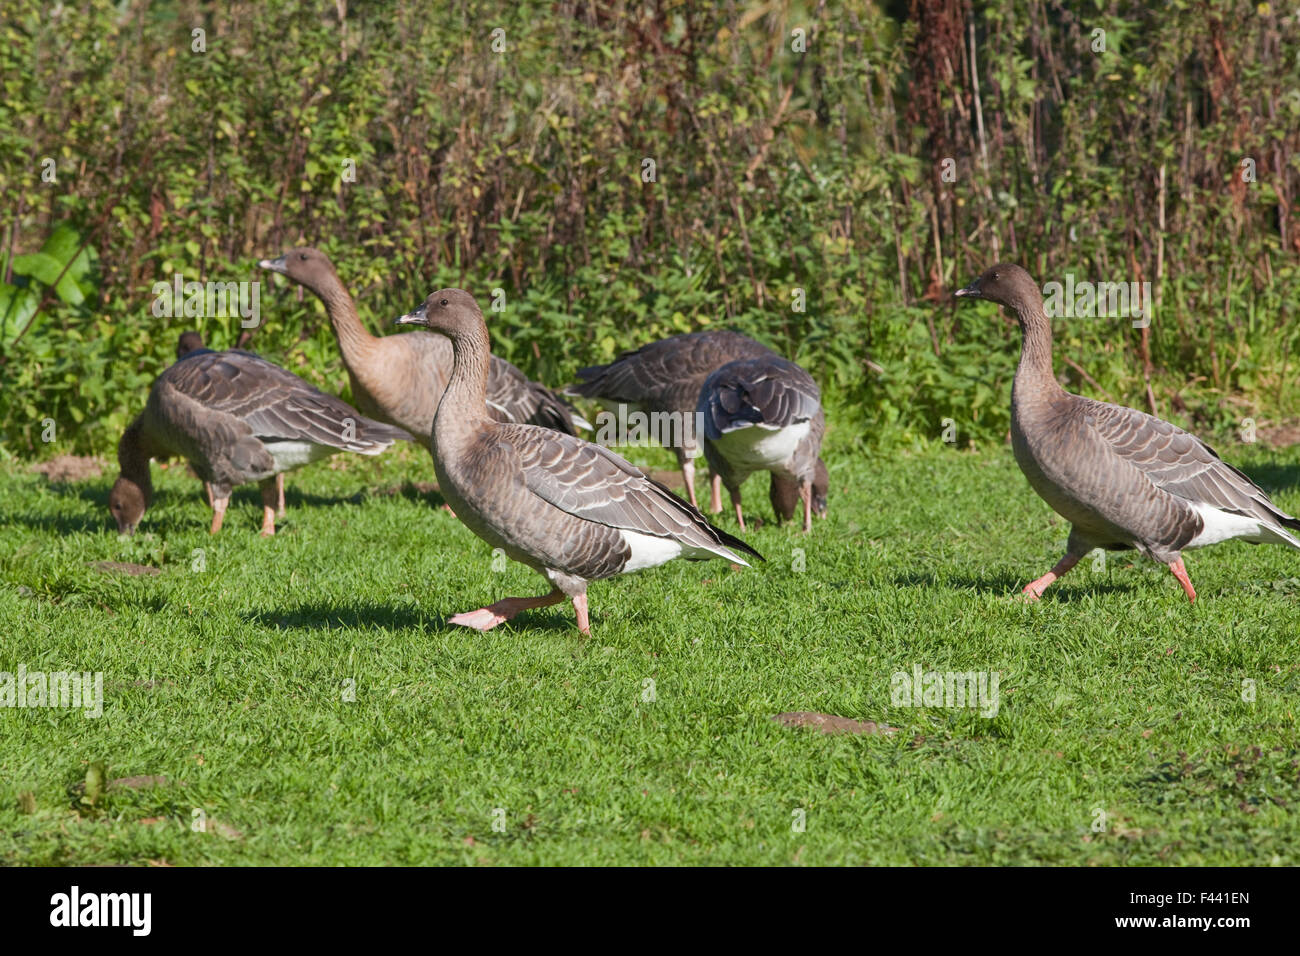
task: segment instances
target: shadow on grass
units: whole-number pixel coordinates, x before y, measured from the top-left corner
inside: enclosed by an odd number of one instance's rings
[[[1007,573],[996,573],[979,577],[963,574],[950,574],[942,576],[926,572],[909,572],[895,575],[892,580],[896,587],[944,588],[973,591],[1000,597],[1018,597],[1030,579],[1023,579]],[[1073,600],[1080,600],[1092,594],[1129,593],[1135,590],[1134,585],[1103,582],[1091,582],[1081,579],[1074,581],[1068,580],[1055,584],[1044,593],[1041,600],[1068,603]]]
[[[50,488],[61,496],[82,501],[91,506],[91,513],[82,515],[48,515],[22,514],[6,515],[4,520],[36,530],[62,534],[108,532],[116,535],[116,528],[108,510],[109,485],[101,481],[93,483],[50,484]],[[142,529],[162,533],[207,529],[211,521],[211,511],[200,483],[195,482],[193,494],[173,489],[155,491],[155,499],[142,522]],[[343,504],[360,504],[369,498],[400,495],[408,500],[439,509],[445,501],[435,487],[408,482],[403,485],[379,489],[361,489],[350,495],[323,495],[302,491],[289,484],[286,488],[286,518],[290,518],[294,509],[326,508]],[[232,493],[230,508],[251,507],[260,513],[262,493],[254,483],[237,487]],[[179,514],[170,514],[165,522],[156,521],[163,510],[192,502],[199,505],[201,510]]]
[[[470,629],[447,623],[447,618],[407,605],[359,602],[348,605],[322,604],[304,604],[294,608],[257,611],[242,615],[246,620],[262,626],[277,629],[329,629],[333,628],[380,629],[413,629],[474,632]],[[552,631],[568,631],[575,627],[570,607],[567,617],[558,605],[554,608],[538,609],[524,612],[514,619],[495,628],[494,632],[506,633],[511,629],[536,629]],[[473,610],[468,604],[463,610]]]
[[[1272,495],[1289,492],[1300,486],[1300,467],[1273,463],[1249,463],[1245,466],[1235,465],[1253,481]]]

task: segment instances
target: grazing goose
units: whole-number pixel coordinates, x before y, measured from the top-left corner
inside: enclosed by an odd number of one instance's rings
[[[496,422],[486,415],[484,398],[489,370],[489,338],[484,319],[473,297],[460,289],[435,291],[418,310],[398,318],[397,323],[426,326],[450,338],[454,354],[452,374],[439,405],[434,424],[435,466],[440,489],[463,522],[490,545],[542,574],[553,587],[548,595],[531,598],[506,598],[486,607],[451,617],[449,622],[485,631],[523,611],[571,599],[581,633],[590,634],[587,597],[588,582],[662,564],[676,557],[691,559],[720,557],[745,565],[739,551],[762,558],[744,542],[710,525],[701,513],[607,448],[558,432],[524,424]]]
[[[182,333],[179,337],[176,352],[178,361],[196,350],[207,350],[201,335],[198,331],[191,330]],[[282,472],[275,476],[276,484],[276,515],[282,517],[286,511],[284,488],[284,477]],[[202,481],[209,506],[215,508],[215,496],[211,482]]]
[[[741,531],[746,531],[741,504],[740,487],[753,471],[772,471],[770,496],[779,521],[790,517],[793,511],[791,487],[803,502],[802,529],[810,532],[813,511],[825,515],[828,475],[819,453],[826,426],[818,387],[806,370],[774,354],[728,363],[707,376],[699,394],[698,409],[704,424],[704,452],[712,473],[719,476],[728,489]]]
[[[117,448],[121,474],[110,491],[109,507],[121,533],[132,534],[152,499],[150,458],[182,457],[188,460],[202,481],[211,486],[212,534],[219,532],[233,486],[256,480],[261,486],[264,513],[262,535],[274,535],[278,501],[276,475],[343,450],[376,456],[397,440],[411,440],[411,436],[397,428],[365,418],[336,397],[323,393],[297,376],[252,353],[239,350],[219,352],[197,347],[164,371],[154,383],[145,408],[126,429]]]
[[[1300,530],[1300,522],[1277,508],[1263,491],[1241,472],[1222,461],[1208,445],[1173,425],[1136,410],[1067,393],[1059,384],[1052,371],[1052,333],[1040,290],[1025,270],[1015,264],[997,264],[955,295],[991,300],[1015,311],[1022,331],[1022,351],[1012,393],[1012,441],[1015,457],[1034,490],[1072,525],[1065,556],[1048,573],[1025,586],[1024,593],[1033,601],[1092,549],[1135,549],[1168,566],[1191,602],[1197,598],[1180,552],[1238,537],[1252,543],[1274,542],[1300,549],[1300,542],[1287,529]]]
[[[578,371],[580,381],[565,388],[563,394],[598,400],[607,404],[622,404],[630,411],[676,415],[683,424],[680,444],[673,446],[690,503],[698,508],[694,484],[694,459],[700,455],[700,438],[696,433],[694,416],[704,380],[719,367],[735,360],[777,354],[743,334],[727,330],[717,330],[671,336],[621,354],[608,364],[583,368]],[[715,471],[711,483],[711,510],[715,513],[721,510],[720,477]]]
[[[438,403],[452,370],[452,346],[443,336],[423,333],[378,337],[371,335],[359,319],[354,303],[327,256],[314,248],[296,248],[273,260],[260,260],[260,267],[285,275],[315,293],[324,304],[349,376],[353,398],[363,414],[404,429],[428,445]],[[486,403],[494,420],[532,423],[573,435],[576,429],[591,426],[551,390],[530,380],[513,364],[494,356],[491,361]]]
[[[190,330],[182,333],[179,338],[176,351],[176,355],[178,360],[184,357],[191,352],[197,349],[202,349],[206,348],[200,332]]]

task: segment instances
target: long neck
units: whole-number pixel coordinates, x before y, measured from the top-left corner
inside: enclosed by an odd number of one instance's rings
[[[1053,373],[1051,324],[1042,307],[1037,305],[1016,309],[1022,333],[1022,352],[1015,379],[1017,390],[1026,389],[1036,393],[1060,391],[1060,386]]]
[[[351,367],[353,362],[374,348],[376,339],[363,325],[358,315],[352,298],[335,275],[324,288],[314,290],[323,302],[346,363]]]
[[[486,410],[486,393],[490,359],[490,341],[485,323],[479,318],[472,326],[449,334],[453,349],[453,366],[452,373],[438,407],[434,428],[436,444],[440,448],[450,445],[468,436],[489,419]]]
[[[145,442],[138,419],[125,430],[118,446],[118,458],[121,477],[140,488],[146,503],[150,503],[152,496],[152,488],[150,462],[152,455]]]

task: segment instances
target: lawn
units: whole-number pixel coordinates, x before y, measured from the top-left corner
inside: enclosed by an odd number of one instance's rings
[[[593,637],[581,639],[567,605],[526,614],[487,634],[445,625],[449,614],[546,587],[531,571],[501,561],[413,482],[432,482],[431,463],[415,448],[374,461],[345,456],[289,476],[289,511],[275,539],[260,538],[257,489],[240,489],[215,540],[198,484],[178,467],[155,471],[159,496],[133,540],[110,533],[105,501],[113,475],[60,485],[11,463],[0,474],[0,671],[103,671],[103,715],[94,720],[73,709],[0,708],[0,864],[1297,864],[1300,858],[1297,636],[1300,632],[1300,553],[1233,543],[1187,557],[1200,600],[1190,607],[1167,570],[1118,554],[1084,562],[1034,606],[1018,601],[1018,589],[1061,556],[1068,528],[1031,493],[1006,448],[883,456],[839,453],[831,447],[831,515],[807,536],[767,523],[747,537],[768,559],[751,569],[685,561],[591,587]],[[966,707],[902,706],[891,697],[893,674],[915,670],[998,673],[997,715]],[[1219,444],[1291,512],[1300,511],[1300,451]],[[831,735],[774,723],[773,714],[811,710],[889,725],[893,733]],[[771,518],[762,477],[746,486],[751,515]],[[81,788],[96,763],[116,786]],[[632,459],[664,468],[662,451],[632,449]],[[100,561],[149,566],[161,573],[129,574]]]

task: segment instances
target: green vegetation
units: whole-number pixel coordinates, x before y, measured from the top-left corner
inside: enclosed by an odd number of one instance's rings
[[[1300,26],[1292,9],[1259,3],[1007,0],[965,4],[929,2],[654,4],[244,2],[75,3],[12,0],[0,19],[0,433],[10,454],[40,454],[46,418],[76,450],[108,452],[183,328],[197,324],[219,348],[240,338],[237,318],[171,319],[152,315],[154,282],[262,280],[255,261],[304,240],[326,248],[376,327],[444,284],[464,285],[486,303],[501,288],[506,311],[490,313],[499,351],[535,377],[557,385],[579,367],[666,333],[729,322],[808,364],[863,447],[902,448],[935,440],[950,417],[962,442],[1002,437],[1015,330],[954,310],[946,295],[999,256],[1020,261],[1042,280],[1151,281],[1160,307],[1147,334],[1113,318],[1059,322],[1060,370],[1072,386],[1219,431],[1247,418],[1286,419],[1294,403],[1300,155]],[[280,285],[265,287],[262,325],[246,344],[335,389],[345,381],[318,303]],[[29,303],[51,278],[28,258],[73,229],[92,268],[34,314]]]
[[[83,863],[847,863],[1298,864],[1297,635],[1300,630],[1300,585],[1293,553],[1238,543],[1188,555],[1201,600],[1189,606],[1167,570],[1112,555],[1103,571],[1086,561],[1034,606],[1018,601],[1018,588],[1059,558],[1067,529],[1028,491],[1008,452],[902,454],[886,461],[832,454],[833,511],[808,537],[768,524],[749,537],[769,561],[741,572],[722,562],[675,565],[592,586],[593,638],[580,640],[567,607],[529,613],[487,634],[444,625],[449,614],[546,585],[517,564],[495,572],[487,546],[402,481],[427,478],[428,460],[412,450],[403,458],[335,460],[291,477],[283,533],[260,539],[257,489],[238,492],[221,535],[210,539],[199,485],[174,466],[160,476],[160,498],[135,540],[109,533],[105,503],[110,477],[61,486],[14,468],[0,477],[0,632],[23,636],[0,653],[0,670],[103,670],[103,717],[49,708],[0,713],[0,864]],[[1000,672],[998,713],[892,705],[890,677],[913,669]],[[886,722],[895,734],[839,737],[778,726],[770,716],[800,709]],[[1258,449],[1238,459],[1292,511],[1300,510],[1300,454],[1269,456]],[[95,569],[97,561],[134,562],[162,572],[132,576]],[[758,481],[747,489],[757,517],[769,513]],[[634,452],[634,458],[666,466],[666,454]],[[805,832],[793,831],[795,809],[806,811]],[[204,811],[206,832],[193,832],[194,810]]]

